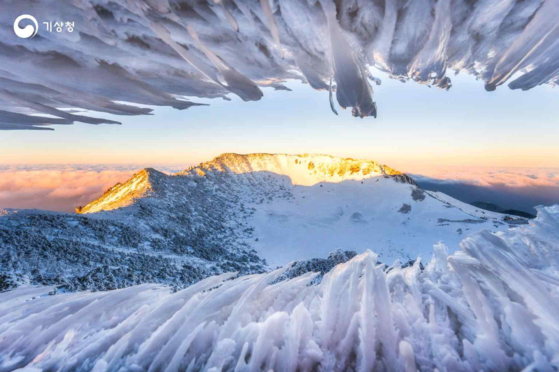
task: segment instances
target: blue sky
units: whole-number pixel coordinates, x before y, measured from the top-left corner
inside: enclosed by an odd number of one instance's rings
[[[257,102],[244,102],[232,96],[232,100],[195,100],[210,105],[182,111],[166,108],[155,108],[154,115],[138,117],[106,117],[124,122],[121,126],[79,124],[55,127],[55,131],[24,131],[0,132],[0,207],[37,208],[68,211],[97,197],[117,182],[124,182],[138,169],[149,166],[164,170],[179,170],[210,159],[224,152],[323,153],[345,157],[373,159],[414,175],[422,175],[424,182],[444,182],[445,187],[460,190],[452,195],[466,201],[468,194],[483,201],[498,201],[506,208],[516,208],[531,212],[532,205],[559,203],[559,104],[559,89],[543,86],[527,92],[513,91],[503,86],[495,92],[486,92],[482,83],[467,75],[453,77],[454,85],[450,91],[427,87],[413,82],[403,83],[381,75],[382,85],[373,87],[380,115],[376,118],[355,119],[348,110],[339,110],[339,117],[330,111],[327,92],[318,92],[299,82],[289,82],[292,92],[264,89],[264,98]],[[97,167],[56,166],[52,168],[36,164],[104,164]]]
[[[218,100],[194,100],[211,105],[180,111],[169,108],[155,108],[155,116],[125,117],[104,116],[124,122],[122,126],[76,124],[69,126],[56,126],[53,132],[40,131],[34,132],[14,131],[0,133],[0,163],[154,163],[195,164],[225,152],[248,153],[252,152],[323,153],[342,156],[374,159],[400,169],[434,165],[559,167],[559,104],[559,90],[548,86],[542,86],[527,92],[513,91],[504,86],[493,92],[486,92],[482,83],[467,75],[454,76],[450,92],[412,82],[402,83],[380,74],[383,85],[374,87],[379,113],[378,118],[353,119],[349,110],[339,110],[340,116],[334,115],[329,108],[328,93],[315,91],[307,85],[296,82],[287,83],[293,92],[264,89],[264,98],[257,102],[244,102],[233,96],[232,101]]]

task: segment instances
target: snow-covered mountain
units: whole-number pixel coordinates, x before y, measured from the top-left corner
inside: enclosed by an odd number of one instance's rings
[[[323,258],[337,248],[361,251],[366,247],[373,249],[384,259],[389,261],[399,258],[415,259],[419,254],[431,254],[430,246],[442,239],[455,245],[472,229],[487,228],[495,230],[508,228],[508,222],[523,221],[467,205],[440,193],[426,192],[420,189],[411,178],[387,166],[366,160],[343,159],[325,155],[252,154],[248,155],[226,154],[172,176],[152,171],[139,173],[123,185],[117,185],[102,197],[80,209],[81,213],[105,211],[128,206],[150,198],[170,200],[182,194],[181,187],[194,188],[201,182],[215,193],[235,202],[240,211],[251,211],[247,222],[251,231],[249,243],[273,268],[293,260]],[[165,191],[166,185],[172,185],[173,193]]]
[[[168,175],[152,169],[144,169],[122,184],[117,184],[98,199],[77,209],[78,215],[35,211],[11,211],[0,219],[0,239],[4,273],[12,275],[14,281],[64,285],[72,289],[112,289],[145,282],[170,283],[182,287],[211,275],[232,271],[256,273],[297,260],[327,259],[330,253],[339,249],[361,253],[370,248],[379,254],[379,259],[389,264],[396,258],[408,260],[431,255],[431,246],[441,239],[454,248],[467,233],[483,228],[498,232],[525,220],[481,210],[453,199],[441,193],[425,192],[409,177],[389,167],[367,160],[343,159],[325,155],[253,154],[249,155],[226,154],[174,175]],[[338,263],[339,259],[328,261]]]
[[[440,193],[425,192],[407,175],[372,161],[337,158],[323,155],[226,154],[171,176],[148,168],[108,190],[102,197],[78,209],[79,214],[0,210],[0,371],[338,371],[555,371],[559,366],[559,206],[538,207],[538,218],[529,221],[477,209]],[[97,290],[92,292],[60,293],[60,288]],[[29,285],[11,288],[25,280],[45,286]],[[167,283],[186,289],[172,291]]]

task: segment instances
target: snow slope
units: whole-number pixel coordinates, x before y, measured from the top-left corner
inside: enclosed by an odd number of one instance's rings
[[[477,76],[489,91],[508,83],[510,88],[527,90],[547,83],[556,84],[559,78],[559,29],[556,22],[559,6],[556,0],[461,0],[445,1],[423,0],[404,1],[400,0],[373,1],[363,0],[223,0],[205,1],[183,0],[71,0],[61,5],[59,0],[19,1],[3,1],[0,16],[0,85],[0,130],[52,130],[44,125],[66,125],[78,122],[93,124],[114,124],[118,121],[63,110],[69,107],[124,116],[149,114],[153,109],[136,105],[167,106],[182,110],[199,105],[184,98],[227,98],[234,94],[246,101],[262,99],[264,88],[288,90],[283,82],[295,79],[307,83],[316,90],[330,90],[330,107],[337,113],[335,101],[343,108],[351,108],[355,117],[376,116],[377,111],[371,82],[380,83],[379,79],[371,74],[370,66],[383,71],[393,78],[448,89],[452,86],[451,75],[462,71]],[[14,20],[23,13],[37,17],[39,28],[36,38],[20,39],[14,34]],[[75,31],[47,32],[42,22],[57,22],[61,20],[75,22]]]
[[[167,287],[144,285],[108,292],[46,295],[50,288],[27,287],[0,294],[0,371],[36,371],[45,370],[76,371],[361,371],[555,371],[559,366],[559,206],[538,208],[538,217],[525,226],[493,234],[482,230],[462,240],[459,251],[451,256],[443,243],[435,245],[433,257],[423,270],[418,262],[404,269],[397,263],[389,268],[377,264],[377,255],[368,251],[333,269],[319,284],[309,285],[316,274],[308,273],[289,280],[276,282],[286,269],[230,280],[234,274],[211,277],[173,295]]]

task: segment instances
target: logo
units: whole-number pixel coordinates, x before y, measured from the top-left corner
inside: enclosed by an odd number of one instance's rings
[[[37,34],[38,30],[38,22],[33,16],[29,15],[20,15],[14,22],[14,31],[17,36],[24,39],[33,37]],[[23,28],[20,28],[19,23],[26,19],[32,21],[34,25],[28,25]]]

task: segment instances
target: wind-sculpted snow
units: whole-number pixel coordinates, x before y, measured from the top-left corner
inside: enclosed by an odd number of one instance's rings
[[[494,235],[483,231],[467,237],[461,244],[462,251],[449,256],[443,243],[435,245],[433,259],[422,270],[419,259],[412,265],[402,269],[398,261],[388,268],[378,264],[376,254],[369,251],[335,267],[317,285],[312,283],[317,274],[309,273],[283,281],[276,281],[287,269],[232,279],[235,273],[211,277],[177,293],[156,285],[143,285],[107,292],[47,295],[48,287],[28,287],[0,294],[0,371],[9,371],[26,367],[28,371],[50,370],[69,371],[346,371],[554,371],[559,365],[559,262],[559,206],[539,208],[538,218],[529,226]]]
[[[96,124],[117,124],[117,121],[80,115],[80,110],[65,110],[71,108],[118,115],[147,115],[153,110],[129,103],[185,109],[195,105],[189,98],[226,98],[233,93],[246,101],[260,100],[263,95],[262,88],[288,89],[282,84],[288,80],[300,80],[319,90],[330,90],[330,105],[336,113],[334,95],[342,108],[352,107],[354,117],[376,116],[377,110],[370,81],[380,84],[380,80],[371,73],[371,66],[403,81],[412,80],[446,89],[451,87],[450,71],[464,71],[479,77],[490,91],[510,81],[511,89],[530,89],[544,83],[556,84],[559,78],[559,27],[556,22],[559,6],[557,0],[447,1],[419,0],[410,1],[318,0],[219,0],[209,1],[179,0],[111,0],[40,0],[3,1],[0,20],[0,129],[48,129],[48,124],[67,125],[77,122]],[[22,14],[33,14],[40,24],[37,36],[21,40],[13,33],[13,21]],[[43,22],[74,22],[74,30],[47,31]]]

